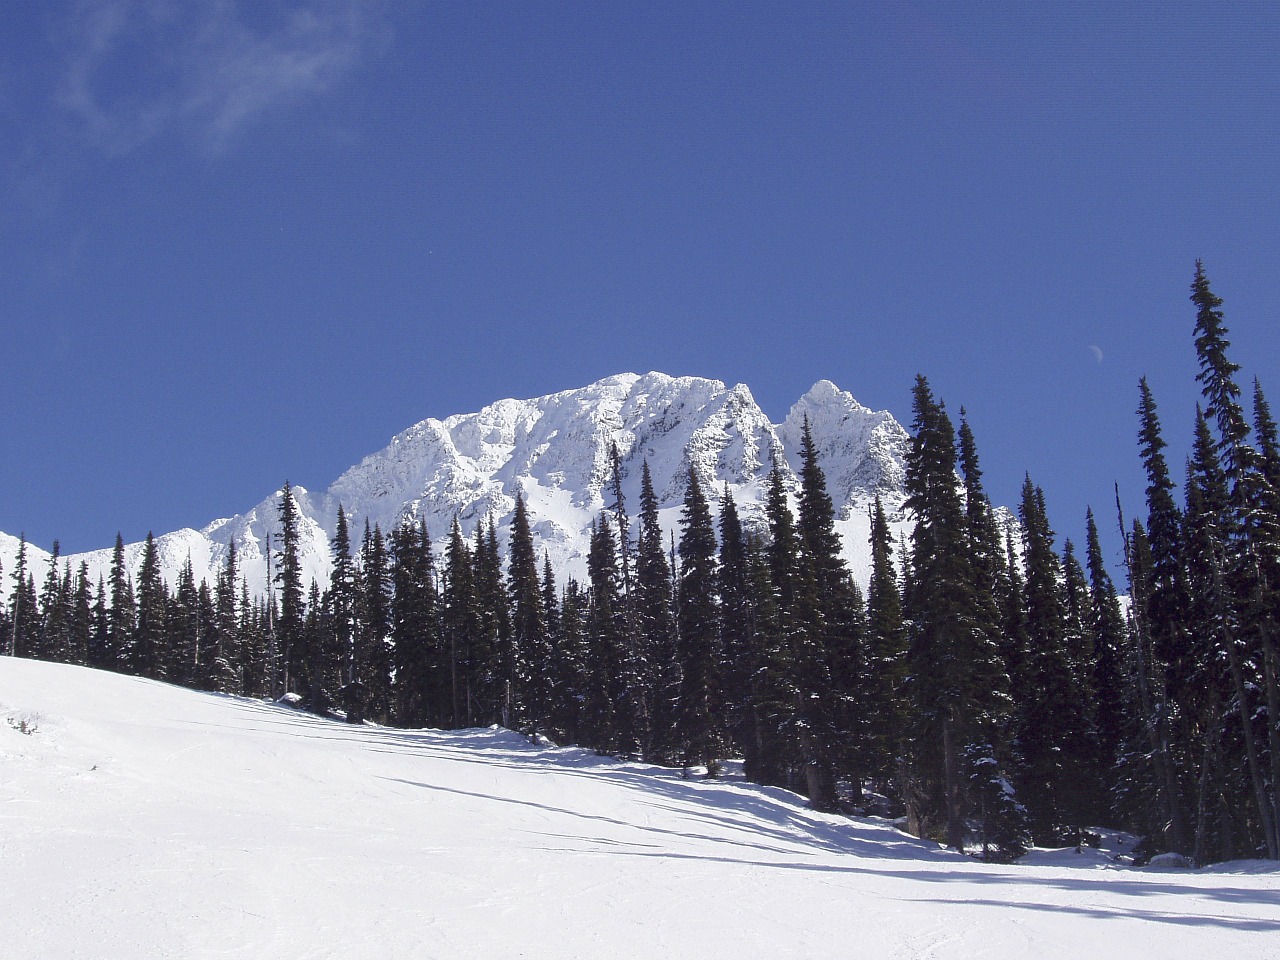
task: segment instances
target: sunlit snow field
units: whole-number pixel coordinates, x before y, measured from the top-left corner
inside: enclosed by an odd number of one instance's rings
[[[736,781],[683,781],[678,773],[601,758],[583,751],[540,747],[499,729],[450,732],[357,728],[260,703],[78,668],[0,657],[0,958],[423,958],[799,957],[917,958],[1280,957],[1280,873],[1257,861],[1202,871],[1158,871],[1115,866],[1097,854],[1033,852],[1034,865],[988,866],[905,836],[886,824],[812,813],[793,795]]]

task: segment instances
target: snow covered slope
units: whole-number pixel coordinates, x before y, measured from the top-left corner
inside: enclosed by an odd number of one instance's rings
[[[543,958],[818,958],[1131,957],[1253,960],[1275,956],[1280,936],[1280,874],[1243,864],[1221,872],[1152,872],[1104,866],[989,867],[899,834],[886,825],[813,813],[787,792],[735,782],[684,781],[670,771],[531,744],[502,730],[410,731],[348,726],[253,701],[210,695],[87,669],[0,657],[0,956],[17,958],[342,958],[348,960]]]
[[[868,510],[877,492],[891,511],[900,507],[908,433],[886,412],[873,412],[828,381],[821,381],[796,403],[782,425],[771,424],[744,384],[729,388],[720,381],[653,373],[616,375],[586,387],[528,400],[501,400],[476,413],[425,420],[394,437],[386,448],[362,460],[319,495],[295,486],[302,517],[304,578],[328,579],[329,547],[340,503],[349,517],[357,544],[365,520],[388,531],[406,517],[423,518],[435,543],[443,542],[456,515],[468,535],[491,514],[505,537],[517,494],[524,492],[539,552],[546,549],[559,575],[584,576],[590,524],[605,506],[612,445],[619,447],[628,513],[638,513],[642,464],[648,462],[666,526],[676,530],[688,469],[692,465],[715,503],[727,483],[747,524],[763,522],[763,482],[776,456],[794,487],[804,420],[808,417],[836,509],[847,558],[863,584],[869,575]],[[200,531],[187,529],[158,536],[163,571],[171,581],[189,557],[197,579],[213,579],[233,538],[252,590],[266,582],[265,538],[276,530],[278,492],[242,515],[213,522]],[[112,552],[107,549],[69,558],[73,571],[84,558],[94,579],[108,570]],[[0,562],[11,571],[15,543],[0,539]],[[136,573],[142,544],[130,544],[126,554]],[[38,580],[48,555],[32,551]]]

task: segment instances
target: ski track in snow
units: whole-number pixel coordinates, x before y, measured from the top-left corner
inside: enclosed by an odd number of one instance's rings
[[[146,680],[4,657],[0,670],[0,958],[450,958],[702,957],[1073,958],[1094,956],[1274,958],[1280,954],[1280,875],[1273,864],[1243,863],[1205,871],[1159,872],[1119,868],[1093,858],[1044,851],[1035,866],[988,866],[903,835],[883,823],[817,814],[791,793],[734,781],[687,781],[671,771],[598,757],[586,751],[538,746],[504,730],[415,731],[349,726],[255,701],[197,693]],[[21,719],[36,727],[30,736],[12,728]]]

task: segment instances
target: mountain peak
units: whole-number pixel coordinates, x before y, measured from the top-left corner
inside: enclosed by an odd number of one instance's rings
[[[832,498],[841,519],[846,556],[859,579],[865,579],[868,555],[865,504],[877,493],[891,502],[900,498],[908,434],[887,412],[873,412],[828,380],[819,380],[793,405],[783,424],[771,424],[744,383],[729,388],[720,380],[652,372],[615,374],[578,388],[534,398],[498,400],[473,413],[425,419],[396,435],[383,449],[362,459],[323,492],[292,486],[300,512],[304,577],[325,581],[329,575],[331,538],[340,504],[352,525],[377,524],[386,532],[405,520],[425,520],[433,543],[444,543],[455,516],[468,534],[491,516],[504,536],[518,496],[525,498],[539,551],[547,551],[559,576],[583,577],[591,524],[612,499],[613,449],[617,449],[625,504],[631,514],[638,512],[642,467],[649,465],[664,527],[676,532],[689,469],[716,494],[727,484],[748,526],[763,527],[765,479],[776,457],[784,465],[788,487],[796,487],[802,427],[807,416]],[[212,580],[233,539],[251,591],[266,583],[266,545],[278,526],[279,491],[241,515],[212,522],[201,531],[178,531],[158,538],[177,569],[190,556],[197,576]],[[110,566],[109,548],[84,555],[95,578]],[[0,562],[11,565],[0,539]],[[131,563],[141,551],[129,549]]]

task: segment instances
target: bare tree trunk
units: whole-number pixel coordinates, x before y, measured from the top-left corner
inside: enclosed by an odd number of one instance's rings
[[[1224,643],[1228,656],[1228,663],[1236,695],[1248,766],[1266,842],[1269,858],[1274,859],[1280,858],[1273,815],[1273,806],[1268,796],[1263,776],[1253,729],[1252,713],[1238,648],[1234,637],[1227,635]]]
[[[965,828],[963,818],[959,755],[953,728],[954,720],[954,708],[949,708],[943,720],[943,736],[945,791],[947,845],[960,852],[964,850]]]

